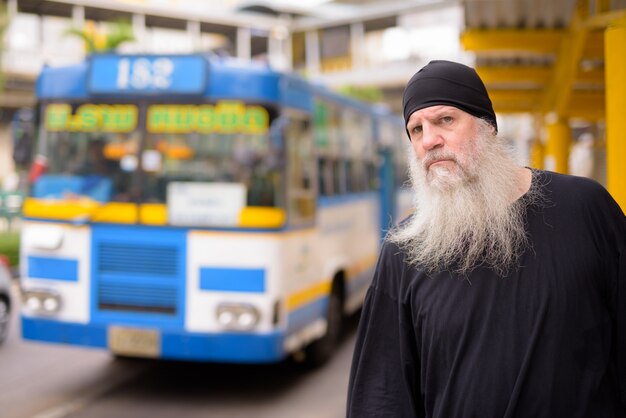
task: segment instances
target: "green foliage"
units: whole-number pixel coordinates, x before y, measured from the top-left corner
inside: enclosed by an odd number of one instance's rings
[[[96,27],[95,23],[91,21],[86,23],[82,29],[72,27],[63,32],[66,35],[79,37],[84,42],[86,52],[89,53],[113,51],[119,47],[123,42],[130,42],[135,40],[131,24],[126,20],[121,19],[113,22],[107,22],[105,30],[100,30]]]
[[[14,266],[19,263],[19,254],[20,236],[18,232],[0,232],[0,254],[3,254],[7,256],[11,265]]]
[[[131,24],[127,21],[123,20],[119,20],[108,25],[108,30],[107,32],[105,50],[109,51],[117,49],[122,43],[127,42],[131,42],[135,40]]]

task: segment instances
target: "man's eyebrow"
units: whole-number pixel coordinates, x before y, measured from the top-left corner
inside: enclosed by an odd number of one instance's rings
[[[407,127],[413,127],[421,125],[422,123],[423,118],[419,118],[421,119],[409,119],[408,124],[407,122]]]

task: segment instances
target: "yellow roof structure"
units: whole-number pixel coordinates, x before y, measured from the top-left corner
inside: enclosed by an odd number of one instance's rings
[[[554,113],[562,118],[579,118],[591,121],[601,120],[605,118],[604,41],[604,29],[613,22],[626,18],[626,0],[463,0],[466,27],[461,37],[461,44],[465,50],[475,53],[477,69],[492,95],[496,111],[500,113],[528,112],[546,114]]]

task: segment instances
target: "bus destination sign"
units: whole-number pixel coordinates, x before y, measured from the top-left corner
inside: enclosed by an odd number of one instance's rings
[[[91,58],[91,65],[88,79],[90,92],[94,94],[117,94],[150,95],[161,93],[189,95],[202,93],[206,86],[207,62],[203,57],[194,55],[188,56],[168,56],[96,55]]]
[[[69,104],[53,103],[46,106],[44,123],[47,130],[52,131],[93,132],[108,132],[121,133],[134,131],[137,125],[138,111],[137,106],[130,104],[82,104],[73,111]]]

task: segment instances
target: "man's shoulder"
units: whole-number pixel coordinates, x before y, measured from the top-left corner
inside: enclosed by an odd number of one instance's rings
[[[535,170],[536,178],[539,183],[539,186],[547,190],[550,194],[554,194],[558,197],[580,201],[582,199],[598,197],[608,195],[607,191],[603,185],[591,178],[559,173],[545,170]]]
[[[390,237],[392,230],[387,235],[383,241],[374,276],[372,280],[371,287],[375,292],[382,293],[386,295],[393,300],[401,300],[405,294],[410,278],[414,275],[410,272],[414,269],[407,261],[407,249]]]
[[[578,176],[570,174],[565,174],[547,170],[541,170],[535,169],[533,170],[540,179],[543,178],[545,182],[547,182],[550,184],[554,183],[554,184],[565,187],[572,187],[579,185],[590,187],[598,187],[602,188],[603,186],[595,180],[587,177]]]
[[[624,224],[624,215],[620,207],[605,187],[598,182],[590,178],[563,174],[546,171],[539,171],[537,177],[540,183],[543,188],[548,201],[561,210],[565,207],[580,210],[594,218],[610,218],[617,219],[617,223]]]
[[[399,243],[393,239],[394,228],[388,232],[388,233],[383,240],[381,249],[380,254],[381,259],[402,261],[404,257],[404,250]]]

